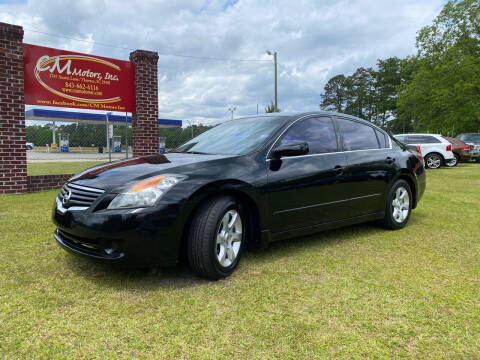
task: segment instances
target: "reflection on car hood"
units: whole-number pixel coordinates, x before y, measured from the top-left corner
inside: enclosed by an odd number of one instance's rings
[[[187,174],[203,167],[214,165],[219,160],[234,156],[236,155],[212,155],[177,153],[172,153],[170,154],[158,154],[130,159],[122,160],[97,166],[86,170],[72,177],[69,181],[78,184],[102,189],[109,191],[126,187],[138,181],[165,173],[172,173]]]

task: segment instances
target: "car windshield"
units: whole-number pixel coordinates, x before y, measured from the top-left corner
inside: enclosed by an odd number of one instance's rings
[[[192,139],[174,150],[173,152],[189,153],[212,154],[241,155],[249,153],[255,149],[275,131],[287,122],[288,117],[255,117],[234,120],[223,123],[211,129]]]
[[[480,134],[463,134],[458,136],[459,139],[465,142],[473,142],[480,143]]]

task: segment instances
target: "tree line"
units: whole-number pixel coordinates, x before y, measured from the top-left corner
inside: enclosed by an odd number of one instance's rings
[[[476,0],[449,0],[432,24],[421,29],[418,33],[416,40],[417,54],[403,58],[394,57],[378,60],[375,67],[360,67],[351,75],[338,74],[328,80],[321,95],[320,109],[340,112],[356,116],[388,129],[395,133],[406,132],[435,132],[454,135],[463,132],[478,132],[480,128],[480,2]]]

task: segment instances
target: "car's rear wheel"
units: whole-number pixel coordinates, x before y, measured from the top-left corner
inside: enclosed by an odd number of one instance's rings
[[[451,167],[457,166],[459,162],[459,155],[455,153],[454,154],[454,159],[450,160],[451,161],[446,162],[446,166]]]
[[[198,275],[215,280],[229,276],[236,269],[242,253],[246,231],[246,218],[243,210],[240,204],[233,198],[229,196],[224,196],[209,200],[201,206],[194,216],[189,233],[187,250],[189,263],[192,268]]]
[[[441,155],[436,153],[431,153],[433,154],[428,154],[425,158],[425,163],[427,168],[433,169],[437,169],[438,168],[442,165],[443,161],[443,159]]]
[[[395,230],[403,228],[407,223],[411,214],[412,202],[412,195],[410,185],[404,180],[397,180],[391,188],[388,195],[384,219],[383,220],[383,225],[388,228]]]

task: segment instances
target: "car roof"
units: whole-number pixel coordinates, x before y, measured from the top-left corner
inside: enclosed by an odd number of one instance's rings
[[[303,112],[299,113],[295,112],[270,113],[268,113],[255,115],[257,114],[246,116],[242,116],[241,118],[237,118],[234,120],[240,120],[244,118],[261,117],[267,117],[269,118],[274,117],[283,118],[288,117],[294,120],[298,119],[302,117],[313,115],[334,116],[339,116],[361,122],[371,126],[375,126],[381,130],[378,126],[373,123],[357,117],[347,114],[329,111],[313,111],[309,112]]]

